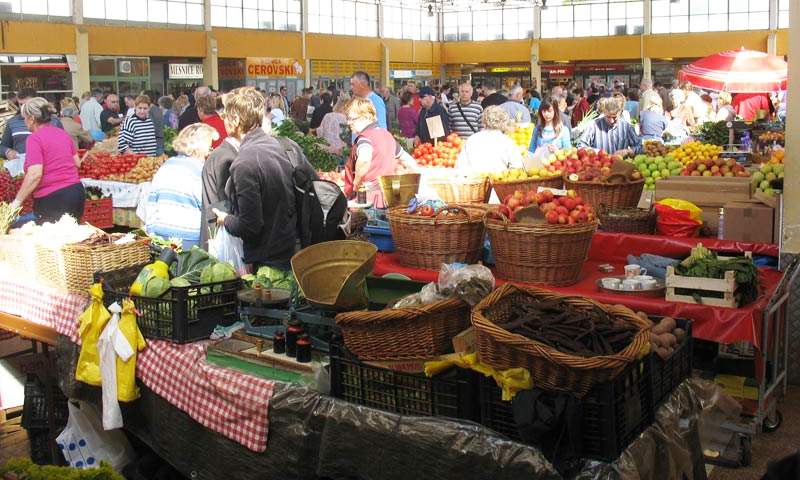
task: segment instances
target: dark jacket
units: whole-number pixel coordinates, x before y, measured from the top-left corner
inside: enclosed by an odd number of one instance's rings
[[[230,212],[230,203],[225,188],[230,176],[230,168],[232,163],[238,155],[237,149],[226,140],[210,154],[203,166],[202,177],[203,188],[202,195],[202,209],[200,239],[200,247],[206,250],[209,237],[209,227],[213,227],[216,218],[211,209],[216,208],[226,212]]]
[[[438,103],[434,103],[430,109],[423,109],[420,111],[419,122],[417,126],[417,136],[419,137],[420,141],[424,143],[433,141],[429,133],[426,119],[440,115],[445,135],[449,135],[451,131],[450,126],[449,115],[442,105]]]
[[[485,97],[481,104],[481,105],[484,110],[490,106],[500,106],[508,100],[507,97],[497,92],[495,92]]]
[[[164,119],[163,114],[159,106],[153,103],[149,111],[149,116],[152,121],[154,126],[156,139],[158,148],[157,154],[160,155],[164,153]]]
[[[20,154],[26,154],[26,142],[31,133],[25,123],[25,121],[21,114],[18,114],[8,120],[0,141],[0,154],[5,158],[7,150],[12,149]],[[51,125],[58,127],[63,129],[63,125],[56,115],[51,118]]]
[[[232,204],[232,214],[225,218],[224,225],[231,234],[243,239],[244,261],[259,266],[265,265],[288,270],[290,260],[295,251],[297,236],[296,208],[291,166],[284,150],[276,139],[257,127],[244,137],[237,157],[230,167],[231,180],[227,192]]]
[[[322,104],[314,109],[309,127],[309,128],[314,129],[319,128],[324,117],[327,113],[331,113],[333,110],[331,105],[328,103],[326,104]]]
[[[188,126],[195,123],[199,123],[200,119],[196,108],[194,105],[190,105],[179,117],[178,130],[179,131]]]

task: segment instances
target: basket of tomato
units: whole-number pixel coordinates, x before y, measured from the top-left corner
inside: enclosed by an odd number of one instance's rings
[[[419,165],[425,167],[433,167],[454,168],[455,166],[457,157],[463,146],[464,141],[456,133],[452,133],[443,141],[435,143],[437,144],[425,143],[421,144],[413,150],[412,155]]]
[[[85,199],[83,215],[79,222],[83,224],[89,224],[102,229],[112,228],[114,226],[113,219],[113,202],[111,196],[106,196],[99,187],[85,187]]]

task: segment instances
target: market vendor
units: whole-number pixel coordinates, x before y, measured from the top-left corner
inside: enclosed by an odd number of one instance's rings
[[[578,147],[598,149],[602,149],[608,152],[625,156],[643,152],[641,140],[630,123],[621,120],[621,115],[624,105],[613,97],[603,97],[598,102],[598,107],[602,116],[587,126],[578,143]]]
[[[158,151],[158,143],[156,137],[156,130],[154,122],[150,117],[150,111],[151,103],[150,98],[146,95],[139,95],[135,101],[136,103],[134,115],[126,117],[121,127],[118,143],[118,149],[119,153],[136,153],[151,156],[155,156]]]
[[[355,198],[358,190],[362,187],[366,188],[367,200],[377,208],[384,208],[384,200],[379,180],[379,176],[398,174],[398,168],[416,171],[416,165],[413,159],[395,140],[392,134],[387,130],[378,126],[376,110],[369,100],[355,97],[348,106],[346,112],[348,124],[356,136],[350,156],[345,165],[345,186],[344,193],[349,198]]]
[[[508,114],[504,109],[498,106],[489,106],[482,114],[481,118],[483,129],[468,138],[456,161],[456,168],[473,173],[496,173],[503,172],[509,169],[523,168],[522,158],[519,148],[505,132],[512,131],[515,126]]]
[[[419,114],[417,129],[417,143],[431,143],[436,139],[430,135],[427,119],[431,118],[440,117],[444,135],[437,139],[441,139],[450,134],[450,122],[448,113],[442,105],[436,102],[436,94],[432,87],[426,86],[420,89],[420,98],[422,109]]]
[[[174,140],[173,148],[178,155],[167,160],[154,175],[146,204],[145,229],[149,235],[156,235],[166,238],[178,238],[182,240],[182,249],[188,249],[199,243],[200,239],[203,183],[201,178],[204,163],[210,152],[212,143],[219,136],[214,128],[201,122],[184,128]]]
[[[20,112],[27,128],[31,133],[27,140],[26,155],[24,163],[25,176],[17,194],[12,203],[13,207],[20,206],[29,196],[33,195],[33,210],[39,222],[55,222],[65,213],[69,214],[77,220],[83,215],[85,196],[84,188],[79,178],[78,168],[80,163],[76,148],[69,134],[62,129],[53,125],[51,121],[53,113],[48,101],[41,97],[35,97],[22,104]]]

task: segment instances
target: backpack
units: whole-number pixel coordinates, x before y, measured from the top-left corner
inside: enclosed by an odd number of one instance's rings
[[[303,153],[295,143],[284,137],[276,136],[283,149],[292,168],[292,179],[295,189],[295,207],[298,238],[302,248],[321,242],[345,239],[345,234],[340,226],[346,222],[349,215],[347,204],[347,200],[339,186],[333,182],[319,179],[318,175]]]

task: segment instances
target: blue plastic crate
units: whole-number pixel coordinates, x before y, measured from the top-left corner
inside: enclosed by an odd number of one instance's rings
[[[394,251],[394,245],[392,237],[391,230],[388,226],[383,227],[367,224],[364,229],[364,231],[367,236],[369,241],[375,245],[380,252],[390,253]]]

